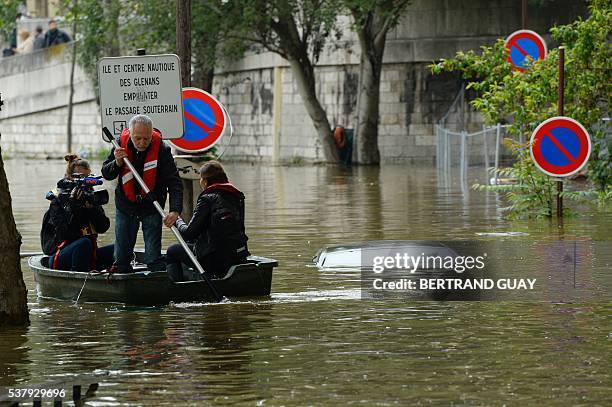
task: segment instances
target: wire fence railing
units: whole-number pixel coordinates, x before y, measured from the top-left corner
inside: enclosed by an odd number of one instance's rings
[[[462,86],[447,112],[438,122],[435,126],[435,131],[437,143],[436,156],[437,169],[439,182],[443,187],[451,184],[458,178],[462,185],[466,185],[468,180],[468,169],[472,175],[475,170],[478,178],[484,177],[487,183],[498,183],[497,172],[490,170],[499,168],[505,149],[502,144],[503,138],[508,137],[507,125],[497,124],[493,126],[482,125],[480,130],[476,130],[474,123],[477,119],[469,117],[477,114],[474,110],[466,108],[470,105],[466,104],[465,87]]]
[[[470,133],[466,131],[454,132],[440,125],[435,126],[437,142],[437,166],[439,175],[446,180],[446,184],[450,183],[454,172],[458,172],[461,181],[467,182],[468,170],[470,166],[480,166],[484,177],[488,175],[492,168],[499,168],[502,150],[502,139],[507,135],[506,126],[499,124],[488,127],[484,125],[482,130]],[[493,182],[498,182],[494,171]]]

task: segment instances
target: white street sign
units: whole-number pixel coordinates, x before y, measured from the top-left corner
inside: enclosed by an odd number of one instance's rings
[[[172,54],[156,55],[113,57],[102,58],[98,64],[98,72],[100,95],[100,105],[102,126],[107,128],[117,137],[121,134],[122,130],[127,127],[130,119],[137,114],[145,114],[152,119],[154,127],[160,130],[164,139],[174,139],[182,137],[184,132],[182,94],[180,67],[180,61],[177,55]]]

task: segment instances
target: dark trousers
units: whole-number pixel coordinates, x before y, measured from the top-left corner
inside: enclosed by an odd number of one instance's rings
[[[208,275],[212,277],[223,277],[232,265],[240,264],[246,261],[246,257],[239,257],[239,256],[220,253],[211,253],[211,254],[202,258],[198,258],[198,261]],[[180,265],[183,263],[190,267],[195,268],[184,249],[180,244],[173,244],[167,250],[166,261],[170,269],[174,270],[175,266],[173,265]],[[193,249],[192,245],[188,246]]]
[[[133,250],[136,243],[138,231],[142,224],[145,249],[144,260],[150,271],[160,271],[165,269],[165,265],[162,258],[161,253],[162,219],[158,213],[154,213],[145,215],[130,215],[118,209],[116,211],[115,234],[115,261],[117,266],[125,268],[129,266],[133,258],[134,254]]]
[[[93,245],[92,241],[86,237],[82,237],[67,245],[61,249],[58,258],[58,270],[70,270],[74,271],[87,272],[92,269],[91,264]],[[113,262],[114,245],[110,244],[96,249],[96,270],[103,270],[111,266]]]

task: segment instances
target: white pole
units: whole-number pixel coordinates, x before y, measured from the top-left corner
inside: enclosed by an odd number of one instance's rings
[[[498,175],[497,171],[499,167],[500,149],[500,135],[501,127],[500,123],[497,123],[496,130],[496,134],[495,155],[495,184],[497,184],[498,176]]]
[[[466,134],[465,130],[461,130],[461,138],[460,161],[460,170],[461,182],[463,183],[467,177],[466,158]]]
[[[488,141],[487,143],[488,132],[486,127],[483,123],[483,139],[484,137],[483,144],[484,151],[485,165],[485,174],[487,181],[488,179],[489,157],[488,154]]]

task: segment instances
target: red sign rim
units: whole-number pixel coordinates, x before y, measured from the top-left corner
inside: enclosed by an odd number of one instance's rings
[[[524,73],[527,69],[515,65],[512,61],[510,57],[510,50],[516,40],[523,38],[528,38],[535,42],[537,46],[542,59],[546,58],[547,52],[547,47],[546,43],[542,37],[534,31],[528,30],[519,30],[514,32],[507,38],[505,43],[505,47],[507,54],[506,60],[512,65],[513,69]]]
[[[548,175],[555,177],[567,177],[581,170],[588,161],[591,151],[591,144],[590,137],[586,129],[578,122],[571,118],[563,116],[557,116],[548,119],[541,123],[534,131],[531,136],[530,151],[531,156],[535,164],[540,170]],[[540,146],[541,141],[544,135],[549,133],[550,129],[558,127],[564,127],[569,129],[577,135],[580,143],[580,150],[578,156],[573,163],[563,166],[556,166],[549,163],[542,154]]]
[[[168,140],[174,147],[183,152],[193,153],[206,151],[215,145],[221,138],[224,132],[227,122],[224,111],[220,103],[210,94],[198,88],[187,87],[182,89],[183,106],[186,100],[191,99],[197,99],[202,101],[212,108],[215,118],[219,117],[222,121],[221,123],[215,122],[214,128],[210,130],[207,138],[197,141],[190,141],[183,138]],[[184,117],[188,113],[186,108],[184,108]],[[189,120],[186,116],[183,121]],[[212,139],[208,140],[211,135]]]

